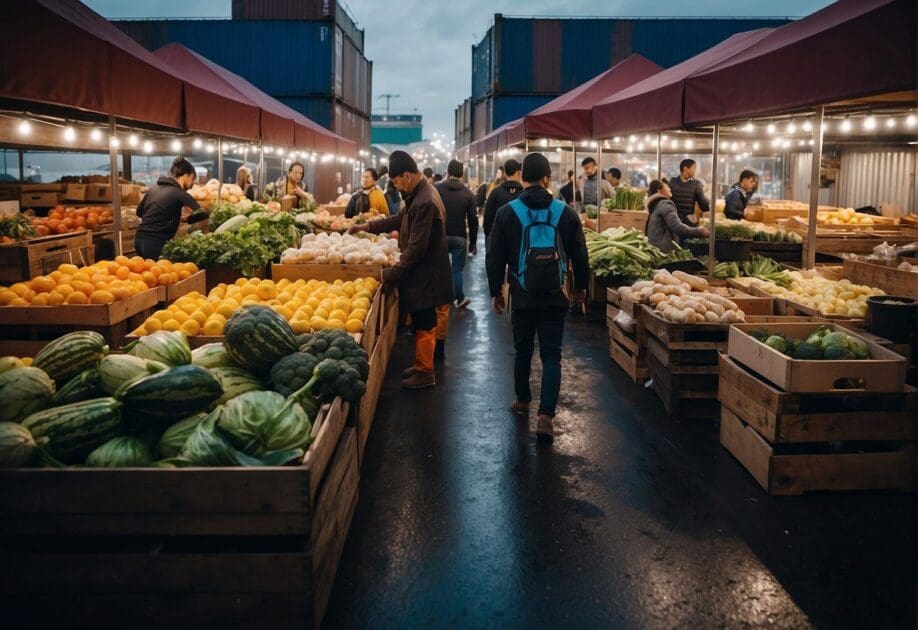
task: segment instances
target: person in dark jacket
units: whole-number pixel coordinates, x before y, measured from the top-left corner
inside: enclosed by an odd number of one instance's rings
[[[464,294],[463,277],[467,253],[477,254],[478,222],[474,195],[462,181],[464,168],[462,163],[456,160],[450,160],[447,170],[448,179],[436,185],[437,190],[442,198],[446,213],[446,233],[451,262],[454,295],[457,308],[465,308],[471,300]]]
[[[155,185],[150,188],[138,206],[136,212],[141,221],[135,236],[135,249],[138,255],[146,259],[158,259],[166,242],[174,238],[182,219],[196,221],[208,218],[196,200],[186,192],[195,184],[197,176],[194,166],[183,157],[176,157],[170,169],[170,176],[160,177]]]
[[[574,170],[568,170],[567,175],[567,182],[565,185],[561,186],[558,192],[558,199],[565,201],[566,204],[573,207],[575,203],[579,203],[583,200],[579,189],[576,189],[574,182]]]
[[[504,163],[503,170],[506,181],[494,188],[488,196],[485,206],[483,221],[483,228],[485,235],[487,248],[487,239],[498,210],[505,205],[519,196],[523,189],[520,163],[514,159],[509,159]]]
[[[685,223],[690,224],[695,223],[687,217],[694,216],[696,202],[700,208],[702,212],[708,212],[710,208],[709,200],[705,197],[703,184],[695,178],[696,170],[696,161],[689,159],[684,159],[680,164],[680,175],[669,180],[669,184],[672,194],[672,201],[676,208],[680,219]]]
[[[399,230],[398,242],[401,254],[398,264],[382,271],[383,290],[398,287],[401,312],[410,313],[415,334],[415,358],[412,368],[407,371],[401,385],[409,390],[436,386],[434,371],[434,355],[436,344],[437,307],[454,301],[445,228],[446,215],[441,196],[419,171],[415,160],[405,151],[395,151],[389,156],[389,178],[405,197],[405,208],[399,214],[351,228],[351,232],[366,231],[377,234]]]
[[[486,181],[480,184],[477,189],[476,194],[476,204],[479,212],[483,212],[486,202],[489,183]]]
[[[676,207],[672,200],[672,193],[667,183],[656,180],[652,180],[649,186],[646,204],[649,215],[646,228],[646,235],[650,243],[664,252],[673,251],[676,247],[675,243],[681,245],[682,239],[696,237],[709,237],[709,230],[705,227],[691,227],[680,220]]]
[[[493,310],[500,315],[506,307],[502,291],[505,276],[509,279],[512,311],[511,320],[516,354],[514,372],[516,400],[511,404],[511,411],[518,416],[527,417],[532,396],[529,381],[535,336],[539,337],[539,350],[543,369],[537,429],[538,439],[553,441],[553,424],[561,383],[561,348],[565,318],[570,302],[562,290],[546,294],[528,293],[517,280],[523,231],[521,223],[512,205],[503,205],[495,218],[486,257],[486,265]],[[562,254],[568,261],[573,271],[574,290],[571,299],[574,303],[583,303],[589,277],[588,260],[583,228],[578,216],[566,203],[556,226],[563,250]],[[548,160],[540,153],[531,153],[524,160],[521,173],[525,188],[518,198],[531,212],[548,209],[553,200],[549,190],[551,172]]]
[[[724,213],[727,218],[738,220],[744,219],[745,215],[745,211],[749,198],[753,193],[758,183],[758,178],[755,172],[747,169],[740,173],[738,182],[733,185],[725,197],[725,202]]]

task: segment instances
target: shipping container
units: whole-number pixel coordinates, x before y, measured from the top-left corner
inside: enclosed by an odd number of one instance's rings
[[[473,107],[472,134],[473,141],[479,139],[488,133],[492,129],[491,124],[491,98],[485,98],[484,100],[475,103]]]
[[[328,129],[333,130],[334,117],[333,119],[335,102],[333,98],[326,96],[322,97],[308,96],[290,96],[286,97],[278,97],[279,101],[299,112],[314,122]]]
[[[486,35],[478,45],[473,45],[472,50],[472,100],[477,101],[487,95],[492,90],[491,81],[491,34],[493,29],[489,29]]]
[[[355,44],[362,54],[364,47],[364,31],[359,29],[345,7],[334,0],[232,0],[232,20],[287,20],[334,21]]]
[[[332,130],[339,135],[356,142],[359,149],[370,146],[371,126],[369,118],[352,110],[336,102],[333,106],[334,120]]]
[[[537,108],[552,100],[553,96],[527,95],[519,96],[497,96],[491,97],[491,124],[490,131],[507,123],[522,117]]]

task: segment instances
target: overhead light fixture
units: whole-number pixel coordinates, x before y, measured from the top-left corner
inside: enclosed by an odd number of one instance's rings
[[[561,147],[557,147],[556,150],[556,152],[560,153],[562,152],[562,148]]]
[[[26,136],[30,135],[32,130],[32,126],[30,122],[26,119],[22,119],[19,123],[17,127],[18,134],[22,136]]]
[[[193,142],[193,148],[198,149],[200,149],[202,145],[202,141],[198,138],[195,138]]]
[[[206,151],[209,153],[211,153],[215,151],[215,147],[214,145],[209,143],[206,147]]]
[[[797,127],[796,129],[796,124],[792,121],[790,122],[789,122],[786,128],[786,133],[788,134],[792,134],[796,133]]]
[[[130,134],[128,138],[128,142],[129,146],[134,147],[138,146],[139,142],[139,140],[136,134]]]
[[[910,114],[906,117],[905,122],[906,126],[910,128],[914,127],[916,124],[916,117],[914,114]]]
[[[891,117],[890,117],[886,119],[885,124],[886,128],[892,129],[896,126],[896,122],[895,118]]]
[[[811,139],[808,141],[808,145],[810,146],[814,146],[814,141],[815,140]]]
[[[174,139],[170,145],[173,152],[179,153],[181,151],[182,147],[181,143],[178,139]]]
[[[739,147],[738,143],[734,141],[731,145],[731,149],[733,152],[737,152]]]
[[[790,147],[791,145],[791,141],[787,139],[786,138],[783,142],[782,147],[786,149]]]
[[[802,125],[802,129],[806,132],[811,132],[813,127],[812,128],[812,123],[808,120],[806,120]]]
[[[782,142],[781,138],[775,137],[777,138],[772,139],[771,144],[772,148],[777,148],[781,146]]]
[[[744,128],[744,130],[748,133],[752,133],[755,129],[755,128],[754,124],[750,121],[748,122],[747,122]]]
[[[117,149],[120,145],[120,143],[119,139],[115,136],[111,136],[110,139],[110,147]]]
[[[97,142],[101,141],[102,137],[102,134],[100,130],[96,128],[97,129],[93,129],[90,133],[90,138],[93,142]]]
[[[678,149],[679,143],[678,139],[673,139],[671,143],[672,148],[674,149]]]
[[[688,149],[692,149],[694,146],[693,140],[688,138],[685,142],[685,148]]]
[[[771,123],[767,125],[766,130],[768,134],[773,135],[776,133],[776,126],[772,123]]]
[[[874,130],[876,127],[876,118],[872,115],[868,115],[864,120],[863,126],[865,130]]]
[[[760,147],[760,143],[758,142],[754,142],[752,146],[752,149],[756,151],[758,151]]]
[[[621,137],[617,136],[616,135],[613,139],[613,142],[616,143],[620,143],[621,141]]]
[[[851,131],[852,127],[851,121],[846,117],[842,122],[840,126],[840,130],[845,133],[847,133]]]
[[[628,139],[629,141],[629,142],[633,143],[637,141],[637,136],[633,135],[630,135]]]
[[[802,139],[798,141],[798,146],[805,146],[805,141]]]
[[[634,149],[634,147],[630,145],[629,144],[626,148],[626,152],[628,153],[632,153]]]
[[[62,133],[63,139],[68,142],[72,142],[75,141],[76,135],[75,129],[69,125],[64,128]]]
[[[637,146],[638,151],[643,151],[645,147],[644,143],[643,142],[639,142]]]
[[[143,143],[143,149],[145,153],[151,153],[153,149],[153,145],[151,141],[148,140]]]

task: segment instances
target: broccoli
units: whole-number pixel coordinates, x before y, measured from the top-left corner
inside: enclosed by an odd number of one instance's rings
[[[300,352],[314,356],[317,360],[330,359],[344,361],[353,366],[359,373],[361,380],[367,380],[369,373],[368,357],[366,352],[348,333],[338,330],[323,330],[311,335],[300,347]]]
[[[295,392],[303,387],[313,376],[314,371],[320,360],[314,356],[300,352],[295,352],[283,358],[275,364],[271,371],[271,381],[273,390],[285,397],[289,397]],[[315,396],[305,393],[297,398],[309,416],[314,418],[319,406]]]
[[[366,385],[357,369],[346,361],[331,359],[324,359],[315,366],[311,379],[299,390],[292,395],[297,397],[302,393],[309,391],[316,393],[321,400],[330,400],[337,396],[350,403],[357,403],[366,391]]]

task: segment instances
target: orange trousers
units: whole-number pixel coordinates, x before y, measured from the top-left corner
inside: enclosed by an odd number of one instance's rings
[[[449,327],[449,321],[451,308],[451,304],[446,304],[436,307],[436,317],[437,321],[436,330],[436,340],[441,341],[445,341],[448,335]]]

